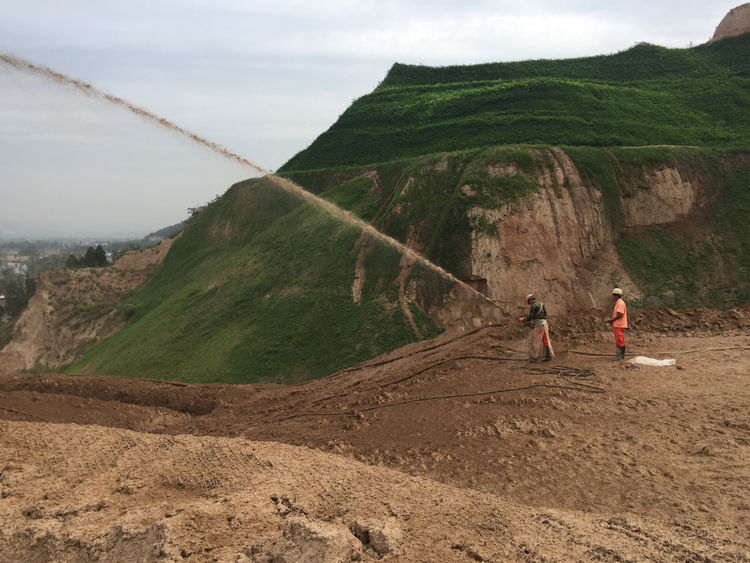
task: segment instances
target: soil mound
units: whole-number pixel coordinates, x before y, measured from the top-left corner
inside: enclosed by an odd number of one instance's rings
[[[495,495],[452,486],[301,447],[236,439],[189,436],[161,436],[87,426],[4,422],[1,427],[4,447],[0,455],[4,503],[0,504],[0,550],[13,560],[34,561],[120,560],[271,561],[447,561],[634,560],[657,555],[661,560],[740,559],[734,540],[721,531],[675,522],[665,526],[634,515],[608,516],[526,506],[505,501]],[[36,487],[23,485],[30,479]]]
[[[610,333],[591,329],[586,318],[549,320],[557,357],[550,363],[528,363],[524,343],[526,330],[516,325],[483,327],[408,346],[323,379],[300,385],[199,385],[119,378],[8,373],[0,376],[0,551],[9,560],[38,561],[122,560],[167,561],[396,561],[691,560],[750,561],[750,389],[747,385],[749,339],[741,319],[710,311],[657,311],[629,332],[627,354],[676,359],[685,369],[635,366],[614,360]],[[675,326],[677,321],[695,325],[693,337]],[[604,326],[600,313],[591,311],[591,322]]]

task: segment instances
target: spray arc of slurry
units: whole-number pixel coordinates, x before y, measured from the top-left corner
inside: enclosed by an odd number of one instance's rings
[[[38,65],[18,57],[0,53],[0,61],[22,71],[40,75],[56,82],[74,87],[87,95],[106,100],[138,116],[186,137],[223,156],[248,167],[266,176],[282,189],[292,193],[315,205],[324,209],[336,218],[361,229],[373,237],[396,249],[410,259],[421,264],[437,273],[442,277],[464,288],[502,311],[502,307],[498,304],[418,253],[348,212],[321,198],[305,190],[288,179],[278,176],[221,146],[179,126],[172,122],[117,96],[102,91],[88,83],[68,76],[43,65]]]
[[[44,77],[66,85],[72,86],[90,96],[106,100],[143,118],[189,138],[198,143],[226,157],[249,167],[262,174],[269,174],[266,170],[245,159],[222,146],[207,140],[185,129],[170,121],[156,115],[117,96],[104,92],[85,82],[68,76],[42,65],[38,65],[17,57],[0,53],[0,61],[5,63],[19,70],[40,75]]]

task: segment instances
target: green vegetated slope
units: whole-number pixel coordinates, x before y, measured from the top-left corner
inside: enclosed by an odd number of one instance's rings
[[[389,161],[446,152],[456,155],[481,154],[483,150],[522,150],[534,145],[562,146],[579,168],[586,182],[602,190],[607,218],[617,234],[622,226],[622,201],[638,188],[643,169],[679,162],[714,186],[716,202],[708,218],[692,217],[683,224],[624,234],[617,247],[625,266],[650,297],[649,304],[680,307],[702,305],[725,306],[747,301],[745,226],[742,217],[744,194],[749,190],[743,170],[732,164],[731,149],[740,154],[750,138],[750,33],[691,48],[677,50],[642,43],[617,54],[562,60],[542,60],[445,67],[441,68],[396,64],[375,91],[356,100],[339,119],[306,149],[296,155],[280,169],[307,187],[325,184],[311,177],[334,178],[344,169],[372,163],[370,167],[380,169]],[[460,261],[470,230],[488,226],[470,224],[461,208],[473,204],[453,192],[455,208],[442,211],[441,233],[427,232],[429,257],[459,275],[463,272]],[[526,176],[515,178],[517,193],[526,193],[536,185],[535,173],[529,170],[529,154],[518,162]],[[380,216],[379,227],[399,237],[398,217]],[[537,169],[548,164],[536,162]]]
[[[436,68],[396,64],[375,91],[356,100],[324,134],[282,166],[281,171],[329,168],[379,162],[436,152],[464,150],[499,145],[534,144],[600,146],[686,145],[697,146],[744,146],[750,134],[750,33],[693,48],[671,49],[642,43],[617,54],[565,60],[542,60]]]
[[[93,373],[199,382],[295,382],[323,376],[423,337],[435,336],[439,329],[416,305],[411,310],[420,334],[414,332],[398,304],[398,289],[393,283],[399,272],[400,253],[385,244],[369,241],[373,248],[364,261],[367,273],[360,304],[355,304],[351,295],[361,229],[341,221],[265,178],[239,183],[190,221],[150,280],[121,307],[131,320],[122,331],[106,340],[66,370],[71,373]],[[429,277],[434,274],[423,269],[413,274],[426,285],[441,285]]]

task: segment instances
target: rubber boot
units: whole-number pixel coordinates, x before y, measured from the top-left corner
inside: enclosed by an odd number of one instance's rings
[[[616,355],[616,360],[623,360],[625,355],[625,347],[619,347],[618,345]]]
[[[546,349],[546,355],[544,361],[547,362],[552,360],[550,349],[548,346]]]

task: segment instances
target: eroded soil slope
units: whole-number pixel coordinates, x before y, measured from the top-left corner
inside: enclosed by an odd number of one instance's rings
[[[167,238],[155,247],[127,252],[110,268],[63,269],[43,272],[38,276],[36,292],[16,324],[12,341],[0,351],[0,365],[17,369],[31,369],[38,366],[56,368],[74,360],[85,350],[121,329],[127,320],[117,309],[123,299],[145,282],[148,275],[163,259],[175,239]]]
[[[39,561],[88,559],[198,561],[390,560],[395,561],[692,560],[749,561],[750,552],[750,409],[747,310],[727,312],[658,310],[635,313],[627,352],[675,360],[686,369],[638,367],[612,361],[610,338],[596,314],[552,321],[559,356],[551,363],[529,364],[522,357],[524,330],[514,326],[492,326],[410,346],[325,379],[297,386],[197,385],[99,377],[5,373],[0,379],[0,549],[10,560]]]

